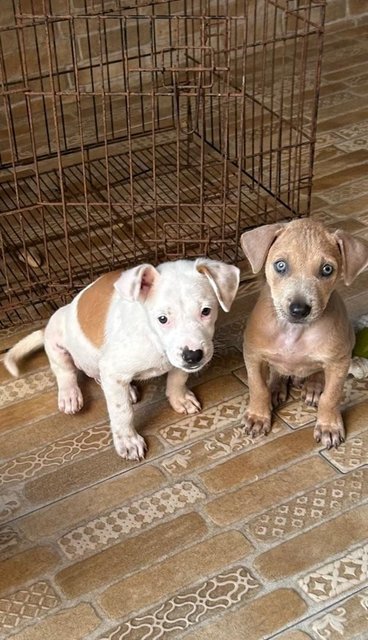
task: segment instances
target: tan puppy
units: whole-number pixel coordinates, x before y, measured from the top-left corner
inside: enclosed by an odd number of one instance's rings
[[[250,399],[245,416],[245,430],[254,436],[269,433],[271,426],[271,408],[286,399],[289,376],[305,380],[302,394],[307,404],[319,405],[313,437],[327,447],[338,446],[344,439],[344,428],[340,410],[343,387],[350,365],[354,336],[343,301],[334,289],[340,274],[348,286],[368,264],[368,246],[343,231],[330,232],[320,223],[306,218],[287,223],[278,223],[257,228],[244,233],[241,238],[241,245],[254,273],[260,272],[265,262],[266,283],[248,321],[244,336],[244,355],[248,376]]]

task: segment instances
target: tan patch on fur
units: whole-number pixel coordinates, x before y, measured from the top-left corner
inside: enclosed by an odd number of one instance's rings
[[[118,279],[122,272],[120,270],[105,274],[81,294],[77,306],[77,313],[78,321],[82,330],[87,338],[95,347],[100,348],[104,341],[104,336],[106,320],[108,311],[114,291],[114,284]]]

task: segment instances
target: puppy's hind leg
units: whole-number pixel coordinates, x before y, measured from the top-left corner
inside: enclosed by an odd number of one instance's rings
[[[64,310],[62,307],[53,315],[48,324],[45,331],[45,348],[50,364],[50,366],[57,380],[58,392],[58,406],[60,411],[69,414],[73,414],[79,411],[83,406],[83,397],[77,381],[77,369],[71,356],[64,346],[64,331],[63,327],[64,317],[63,318]]]
[[[301,394],[302,398],[307,405],[317,407],[319,403],[319,400],[324,388],[324,371],[319,371],[307,377],[304,381]]]
[[[286,401],[288,394],[289,376],[284,376],[280,374],[274,369],[270,366],[270,371],[268,383],[268,387],[271,394],[271,398],[272,406],[274,409]]]

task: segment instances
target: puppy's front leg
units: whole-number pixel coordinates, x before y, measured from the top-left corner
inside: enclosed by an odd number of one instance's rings
[[[250,358],[245,355],[245,362],[247,370],[249,391],[249,403],[245,413],[244,421],[245,431],[255,437],[261,434],[267,435],[271,429],[271,394],[266,382],[266,366],[264,362],[255,358]]]
[[[345,441],[345,434],[343,422],[340,409],[340,404],[342,396],[344,383],[349,369],[350,359],[325,368],[325,387],[323,392],[320,397],[318,407],[317,420],[314,431],[314,437],[317,442],[320,442],[329,449],[333,446],[337,448],[341,442]]]
[[[193,414],[198,412],[201,410],[201,406],[193,392],[186,387],[186,383],[189,374],[180,369],[174,368],[169,371],[167,376],[166,395],[168,398],[170,404],[176,412],[186,414]]]
[[[146,447],[144,439],[136,432],[133,422],[133,415],[132,402],[130,390],[130,381],[124,379],[116,374],[112,374],[103,370],[100,371],[101,377],[101,384],[106,400],[114,445],[117,453],[122,457],[129,460],[143,460]]]

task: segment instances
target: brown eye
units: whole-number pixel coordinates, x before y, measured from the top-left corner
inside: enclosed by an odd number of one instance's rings
[[[202,310],[201,315],[204,316],[209,316],[211,313],[211,308],[207,307],[204,307]]]

